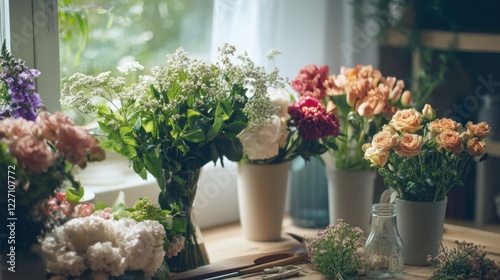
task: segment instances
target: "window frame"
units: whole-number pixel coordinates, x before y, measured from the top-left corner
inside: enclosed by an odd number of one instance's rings
[[[53,112],[60,110],[60,76],[59,53],[59,44],[58,23],[57,19],[58,7],[57,0],[3,0],[7,1],[5,10],[7,11],[5,20],[8,20],[7,27],[7,37],[8,47],[15,57],[25,60],[28,67],[37,69],[42,73],[37,80],[37,90],[46,106],[48,111]]]

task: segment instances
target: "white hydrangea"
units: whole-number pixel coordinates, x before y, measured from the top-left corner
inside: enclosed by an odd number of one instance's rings
[[[77,277],[87,270],[92,271],[98,279],[106,279],[102,275],[118,276],[122,275],[128,270],[143,270],[148,280],[161,265],[164,258],[163,244],[166,234],[163,226],[156,221],[149,220],[137,223],[134,219],[122,219],[118,221],[105,219],[98,216],[91,216],[83,218],[76,218],[55,229],[52,234],[46,237],[42,242],[42,248],[46,257],[48,271],[57,275]]]

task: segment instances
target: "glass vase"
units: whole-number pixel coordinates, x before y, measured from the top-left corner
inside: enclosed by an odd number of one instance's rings
[[[171,203],[179,203],[181,207],[181,214],[186,218],[186,227],[184,248],[177,256],[167,259],[167,261],[170,271],[175,272],[180,272],[189,270],[209,264],[209,259],[201,233],[200,229],[194,216],[193,205],[197,188],[198,181],[200,174],[200,168],[195,170],[180,171],[170,172],[168,180],[165,181],[165,186],[161,190],[159,197],[159,203],[162,209],[166,209],[171,210]]]
[[[396,221],[397,207],[395,204],[385,203],[372,204],[372,222],[371,231],[366,241],[364,250],[365,260],[365,271],[368,277],[373,278],[394,278],[403,274],[404,266],[404,249],[402,239],[398,232]]]
[[[292,172],[290,186],[290,214],[293,224],[299,227],[306,228],[325,228],[329,223],[328,186],[324,165],[320,159],[312,157],[306,165],[302,158],[296,158],[292,164]]]

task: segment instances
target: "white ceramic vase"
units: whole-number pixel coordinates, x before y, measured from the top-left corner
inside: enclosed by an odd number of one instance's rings
[[[240,220],[244,237],[250,240],[257,241],[276,241],[281,239],[281,231],[284,214],[287,189],[289,184],[290,169],[291,163],[286,161],[285,163],[265,165],[241,163],[238,164],[238,176],[237,180],[238,190],[238,196]]]
[[[373,199],[376,171],[372,170],[364,171],[352,171],[328,168],[326,170],[328,181],[329,210],[330,224],[336,224],[337,220],[341,219],[350,225],[361,228],[367,235],[370,229],[371,207],[373,203]]]
[[[427,260],[429,255],[433,257],[437,256],[439,249],[439,243],[442,239],[447,201],[447,197],[443,200],[434,202],[422,202],[408,201],[397,198],[395,201],[398,209],[397,220],[398,230],[402,238],[405,249],[405,264],[412,265],[430,265]]]

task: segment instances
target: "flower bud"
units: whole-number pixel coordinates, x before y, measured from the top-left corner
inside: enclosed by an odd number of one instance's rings
[[[435,110],[429,104],[425,104],[425,105],[422,111],[422,115],[428,120],[432,120],[436,117],[435,112]]]
[[[404,91],[401,97],[401,103],[404,108],[409,108],[412,102],[412,96],[410,91],[406,90],[407,91]]]

